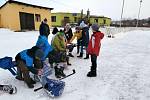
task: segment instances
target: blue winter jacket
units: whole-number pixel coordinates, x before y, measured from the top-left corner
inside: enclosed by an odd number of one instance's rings
[[[52,47],[49,43],[48,40],[49,39],[45,36],[40,35],[38,38],[36,45],[38,47],[43,50],[44,54],[44,58],[43,56],[42,60],[45,60],[47,56],[49,53],[50,52],[54,49]]]
[[[24,60],[28,68],[34,67],[33,66],[33,58],[31,57],[27,54],[27,50],[23,50],[25,51],[20,52],[21,59]]]

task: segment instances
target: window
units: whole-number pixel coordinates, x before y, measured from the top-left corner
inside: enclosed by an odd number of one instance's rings
[[[72,16],[77,16],[77,13],[72,13]]]
[[[35,14],[35,21],[37,22],[41,22],[41,18],[40,14]]]
[[[51,20],[52,22],[56,22],[56,16],[51,16]]]
[[[106,24],[106,20],[105,19],[103,20],[104,24]]]
[[[74,22],[77,22],[77,17],[74,17]]]
[[[64,17],[64,20],[69,20],[69,17]]]
[[[98,23],[98,18],[97,20],[96,18],[94,22]]]

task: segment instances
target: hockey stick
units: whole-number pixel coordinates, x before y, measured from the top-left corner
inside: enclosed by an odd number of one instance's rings
[[[58,80],[60,80],[64,79],[76,73],[75,69],[71,70],[74,72]],[[36,89],[34,89],[34,93],[35,92],[43,88],[43,86],[40,87]]]
[[[75,70],[76,69],[71,70],[74,72],[58,80],[60,80],[64,79],[76,73]]]
[[[34,93],[35,92],[43,88],[43,87],[43,86],[36,89],[34,89]]]

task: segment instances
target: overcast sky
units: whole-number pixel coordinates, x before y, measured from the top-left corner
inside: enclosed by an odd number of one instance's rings
[[[55,9],[51,12],[71,12],[80,13],[81,9],[85,10],[84,11],[85,14],[89,8],[91,15],[99,15],[109,17],[113,19],[114,20],[119,20],[121,15],[121,11],[122,5],[123,0],[15,0],[18,1],[22,1],[28,3],[50,7],[54,8]],[[137,18],[140,4],[140,0],[125,0],[124,9],[123,18]],[[143,0],[141,8],[140,19],[145,18],[146,18],[150,17],[150,0]],[[7,0],[0,0],[0,4],[2,4]]]

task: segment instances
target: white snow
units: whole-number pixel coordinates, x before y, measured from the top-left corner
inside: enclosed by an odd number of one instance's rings
[[[63,80],[66,84],[63,94],[61,97],[53,99],[56,100],[150,100],[150,60],[149,62],[150,56],[150,31],[144,31],[138,30],[136,31],[124,32],[117,34],[115,34],[115,38],[109,38],[105,37],[102,41],[102,44],[100,56],[98,58],[98,74],[96,78],[91,78],[85,77],[90,68],[89,66],[91,65],[90,59],[88,60],[80,59],[76,57],[76,48],[74,49],[73,53],[75,57],[71,59],[72,66],[69,66],[65,73],[67,74],[71,73],[72,69],[76,69],[76,74]],[[10,56],[14,58],[16,54],[22,50],[27,49],[35,45],[37,39],[39,34],[38,31],[24,32],[13,32],[9,30],[5,29],[0,29],[0,58],[6,56]],[[43,90],[37,92],[33,92],[33,89],[28,89],[25,83],[21,81],[16,80],[14,76],[12,76],[10,72],[6,70],[0,69],[0,84],[10,84],[15,85],[18,89],[17,94],[11,95],[1,92],[0,95],[0,100],[50,100],[53,98],[50,98],[45,94]],[[36,89],[41,86],[39,82],[35,86]],[[52,35],[50,35],[49,38],[50,39]]]

